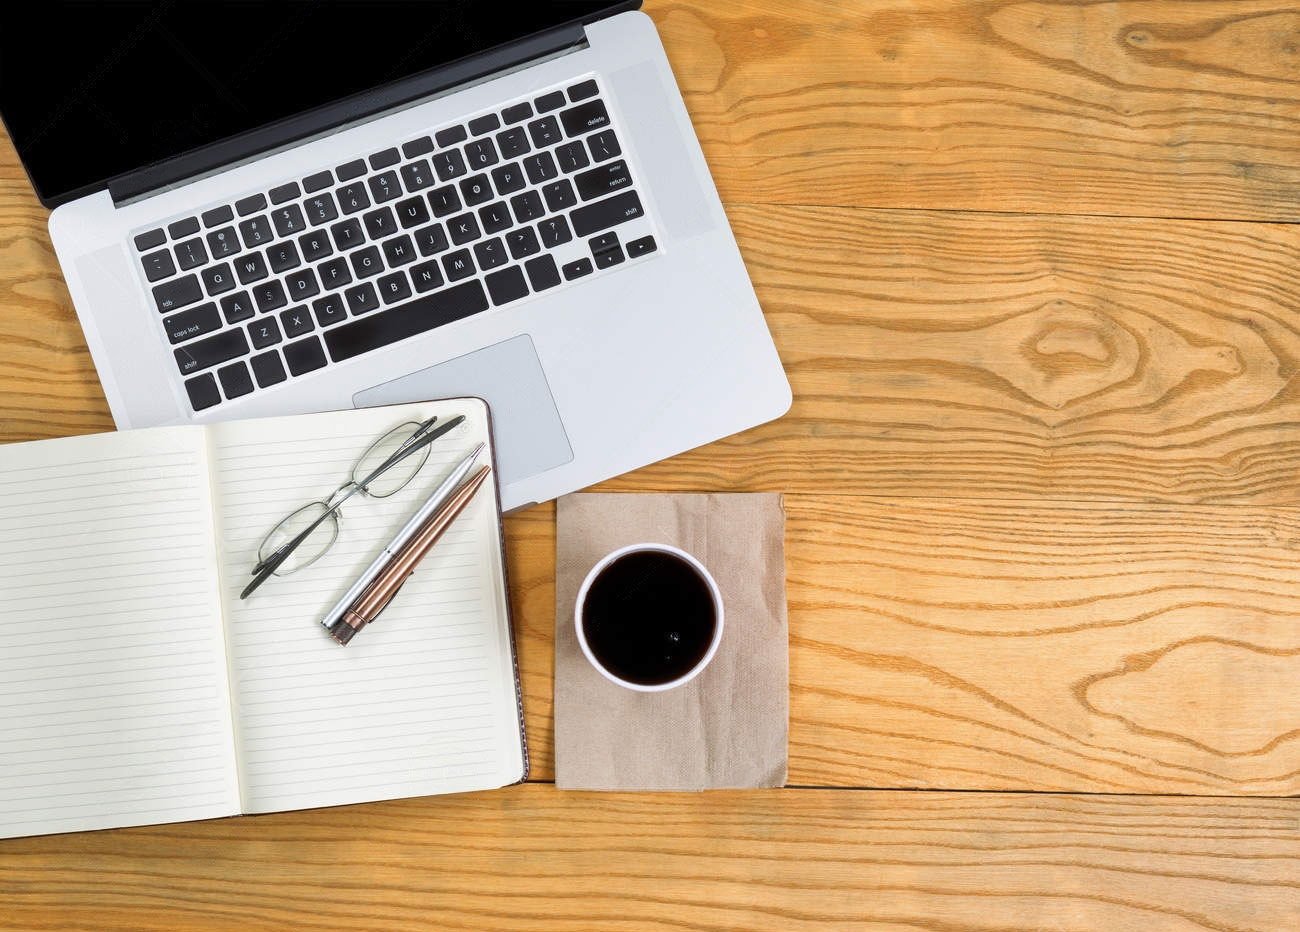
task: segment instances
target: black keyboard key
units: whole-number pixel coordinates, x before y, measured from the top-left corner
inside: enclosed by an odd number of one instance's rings
[[[389,268],[396,269],[413,261],[417,258],[415,250],[410,238],[404,234],[385,241],[382,245],[382,249]]]
[[[427,160],[421,159],[404,166],[399,170],[407,191],[413,193],[422,190],[432,184],[434,180],[433,173]]]
[[[242,256],[234,262],[240,283],[247,284],[263,279],[269,274],[264,259],[260,253],[256,252]]]
[[[397,232],[397,224],[391,209],[386,207],[366,213],[363,217],[367,233],[372,241],[382,239]]]
[[[499,160],[497,152],[490,138],[475,140],[465,145],[464,150],[469,167],[473,169],[482,169],[497,164]]]
[[[474,247],[474,253],[477,259],[480,269],[486,271],[504,264],[508,261],[505,247],[500,238],[495,237],[478,243]]]
[[[287,291],[289,300],[294,302],[303,301],[315,296],[321,291],[313,269],[305,268],[287,275],[284,282]]]
[[[480,173],[464,179],[459,183],[465,206],[473,206],[484,203],[491,198],[493,194],[487,175]]]
[[[166,235],[163,230],[159,228],[139,234],[133,239],[137,250],[143,252],[161,245],[166,242]]]
[[[619,239],[616,232],[611,231],[600,235],[589,240],[588,245],[594,255],[595,254],[619,245]]]
[[[442,262],[448,281],[457,281],[473,275],[475,271],[473,260],[468,249],[459,249],[442,257]]]
[[[511,198],[510,202],[517,221],[522,224],[541,218],[546,214],[540,195],[535,191],[527,191]]]
[[[480,208],[479,215],[484,232],[488,234],[497,233],[509,228],[515,224],[505,201],[499,201]]]
[[[504,108],[502,112],[502,116],[506,124],[512,124],[517,123],[532,116],[533,112],[531,104],[527,101]]]
[[[214,259],[225,258],[237,254],[242,248],[240,244],[234,227],[229,226],[208,233],[206,237],[211,254]]]
[[[547,204],[550,211],[555,212],[565,210],[578,202],[569,178],[562,178],[556,181],[546,185],[542,190]]]
[[[546,148],[561,141],[560,125],[554,116],[547,116],[528,124],[528,130],[534,146],[540,149]]]
[[[566,264],[563,267],[564,276],[566,280],[573,280],[591,273],[594,269],[590,259],[583,258]]]
[[[298,239],[298,243],[305,262],[313,263],[330,256],[334,251],[327,233],[322,230],[305,234]]]
[[[543,254],[525,262],[524,266],[533,291],[538,292],[559,284],[561,279],[554,258],[548,254]]]
[[[571,108],[560,114],[565,133],[570,137],[578,136],[594,130],[607,127],[611,122],[604,103],[600,99],[595,99]]]
[[[339,251],[344,251],[364,244],[366,240],[360,221],[356,218],[352,218],[333,225],[330,229],[335,244]]]
[[[474,214],[466,212],[447,221],[448,230],[453,243],[460,245],[474,240],[480,237],[481,233]]]
[[[433,165],[440,179],[445,182],[465,174],[467,169],[460,151],[455,149],[440,152],[431,157]]]
[[[322,328],[346,319],[347,313],[343,296],[336,293],[327,295],[314,301],[312,307],[317,320]]]
[[[229,324],[234,324],[253,317],[255,313],[254,305],[247,291],[240,291],[222,298],[220,304],[223,315]]]
[[[576,235],[584,237],[632,219],[637,219],[645,214],[636,191],[626,191],[618,195],[577,208],[571,212],[570,218]]]
[[[621,154],[621,147],[612,129],[600,132],[588,137],[587,144],[594,161],[599,162],[613,158]]]
[[[258,216],[241,221],[239,225],[240,232],[245,246],[251,249],[269,243],[275,238],[270,224],[265,216]]]
[[[183,272],[204,264],[209,260],[201,238],[197,237],[176,245],[174,249],[178,265]]]
[[[141,262],[146,273],[146,277],[149,282],[157,281],[175,274],[176,268],[171,253],[164,249],[142,257]]]
[[[406,276],[403,272],[397,272],[381,277],[377,282],[379,292],[384,304],[392,304],[405,299],[411,296],[411,288]]]
[[[629,242],[626,245],[626,250],[629,257],[635,257],[648,254],[654,251],[657,247],[656,241],[652,235],[647,235]]]
[[[609,162],[574,176],[578,191],[583,200],[592,200],[631,186],[632,180],[626,163],[622,158],[615,161]]]
[[[554,248],[573,239],[567,220],[562,216],[556,216],[540,222],[537,226],[543,244],[548,248]]]
[[[572,102],[577,102],[595,96],[598,92],[597,84],[594,79],[590,79],[571,86],[567,89],[568,99]]]
[[[458,125],[439,130],[435,135],[435,139],[439,147],[448,147],[463,141],[467,138],[467,133],[464,126]]]
[[[434,224],[417,231],[413,234],[417,248],[422,256],[429,256],[442,252],[450,246],[443,228],[440,224]]]
[[[534,104],[538,113],[543,113],[560,108],[565,105],[565,97],[563,92],[557,90],[543,95],[535,99]]]
[[[196,378],[187,380],[185,386],[192,408],[197,412],[216,405],[222,400],[215,380],[210,373],[206,373]]]
[[[538,253],[541,248],[536,235],[530,227],[523,227],[513,230],[507,234],[506,239],[509,246],[511,255],[514,259],[519,260]]]
[[[566,174],[587,167],[590,163],[586,148],[580,140],[557,147],[555,154],[561,170]]]
[[[387,171],[369,178],[368,183],[375,203],[383,203],[401,196],[403,191],[396,171]]]
[[[294,200],[301,196],[301,191],[297,182],[291,182],[272,188],[269,193],[270,199],[273,205],[278,205],[290,200]]]
[[[290,339],[311,332],[314,328],[314,324],[306,306],[302,305],[281,312],[279,316],[285,337]]]
[[[371,168],[376,171],[395,165],[401,158],[396,147],[392,147],[373,154],[369,158],[369,163]]]
[[[274,317],[268,317],[248,325],[248,334],[254,348],[262,349],[280,342],[281,336],[277,322]]]
[[[335,171],[337,178],[340,183],[346,182],[365,174],[366,170],[366,166],[364,160],[360,159],[356,159],[337,167]]]
[[[264,388],[283,382],[287,377],[278,353],[272,351],[251,357],[250,363],[258,385]]]
[[[488,114],[474,119],[470,120],[468,124],[469,132],[472,136],[479,136],[500,128],[501,123],[496,114]]]
[[[266,253],[271,270],[277,274],[299,266],[301,262],[295,243],[288,241],[278,243],[267,249]]]
[[[500,152],[501,158],[511,158],[525,154],[531,150],[524,127],[516,127],[498,134],[496,138]]]
[[[223,367],[216,371],[227,399],[233,399],[251,393],[253,389],[253,384],[246,365],[242,360]]]
[[[353,281],[350,269],[346,259],[340,256],[334,259],[321,263],[317,268],[318,275],[324,289],[329,290],[340,288],[349,284]]]
[[[201,276],[208,296],[215,296],[226,293],[235,287],[234,275],[229,264],[223,263],[201,271]]]
[[[443,217],[460,210],[462,206],[456,189],[453,185],[448,185],[429,192],[428,201],[435,217]]]
[[[410,271],[415,290],[421,294],[441,286],[444,282],[440,266],[436,260],[432,260],[413,267]]]
[[[420,197],[414,197],[402,201],[395,205],[398,219],[403,229],[407,229],[429,222],[430,215],[424,199]]]
[[[204,296],[197,276],[192,274],[157,285],[153,289],[154,298],[159,311],[165,313],[175,310],[198,301]]]
[[[327,359],[318,337],[313,336],[287,345],[283,348],[284,357],[290,372],[296,377],[323,367],[327,364]]]
[[[405,157],[409,159],[421,155],[428,154],[434,150],[434,144],[431,136],[423,136],[402,145],[402,152]]]
[[[379,248],[373,245],[352,253],[350,258],[356,278],[360,280],[382,272],[384,267],[380,258]]]
[[[543,183],[557,177],[558,171],[554,160],[549,152],[541,152],[527,157],[522,161],[529,179],[535,185]]]
[[[486,310],[489,305],[482,286],[476,279],[451,288],[430,293],[376,315],[353,321],[325,332],[324,337],[331,357],[336,363]]]
[[[331,186],[334,181],[332,173],[327,169],[308,176],[302,182],[304,190],[308,193],[312,193]]]
[[[221,332],[174,349],[174,354],[181,374],[188,375],[226,362],[249,353],[249,346],[242,330],[234,329]]]
[[[272,311],[284,306],[288,303],[282,284],[277,280],[273,279],[257,286],[252,289],[252,294],[260,312],[265,313]]]
[[[180,239],[184,237],[189,236],[199,231],[199,221],[197,217],[189,217],[169,224],[167,229],[170,235],[173,239]]]
[[[225,205],[203,212],[201,217],[205,228],[211,228],[224,223],[229,223],[233,218],[233,213],[232,209],[229,205]]]
[[[379,300],[373,284],[369,282],[364,282],[347,289],[344,293],[350,310],[353,315],[360,315],[374,310],[379,307]]]
[[[525,185],[524,175],[521,166],[517,163],[512,162],[492,169],[491,176],[498,194],[503,195],[511,194],[522,189]]]
[[[622,263],[625,258],[622,248],[616,244],[613,248],[602,251],[594,255],[595,264],[597,268],[604,269]]]
[[[239,216],[243,217],[256,212],[265,208],[267,204],[265,196],[261,194],[255,194],[235,201],[235,208]]]
[[[499,305],[527,296],[528,290],[522,269],[517,265],[494,272],[485,276],[485,282],[494,305]]]
[[[339,207],[344,214],[351,214],[369,207],[371,203],[365,186],[360,182],[356,182],[337,189],[335,193]]]
[[[223,325],[215,303],[209,302],[163,318],[163,324],[170,343],[175,344],[219,330]]]
[[[307,199],[303,204],[308,220],[313,227],[337,219],[338,213],[333,196],[330,192],[324,192]]]

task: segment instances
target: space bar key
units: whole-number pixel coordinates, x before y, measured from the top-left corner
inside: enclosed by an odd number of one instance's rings
[[[432,293],[325,331],[324,336],[331,360],[339,362],[486,310],[490,305],[480,281],[472,280],[460,285]]]

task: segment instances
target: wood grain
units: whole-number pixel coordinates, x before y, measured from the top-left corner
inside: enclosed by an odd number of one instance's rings
[[[791,674],[790,783],[800,785],[1269,795],[1300,794],[1300,640],[1299,509],[1245,507],[1185,506],[960,501],[789,494],[785,495]],[[509,518],[510,565],[534,778],[553,777],[551,692],[554,604],[553,509],[546,506]]]
[[[1300,167],[1295,154],[1300,127],[1300,9],[1266,0],[1142,0],[1138,2],[1026,2],[1019,0],[793,0],[781,3],[649,3],[725,202],[769,203],[1292,221],[1300,218]]]
[[[0,849],[0,888],[6,929],[74,932],[302,929],[555,930],[917,930],[963,932],[1050,929],[1060,932],[1192,932],[1280,932],[1300,925],[1300,800],[1186,800],[982,794],[872,793],[806,790],[665,795],[557,793],[552,787],[524,786],[493,793],[7,842]]]

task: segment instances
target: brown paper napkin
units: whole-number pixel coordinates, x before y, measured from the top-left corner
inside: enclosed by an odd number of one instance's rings
[[[556,783],[562,789],[629,790],[689,790],[782,786],[787,774],[788,689],[788,636],[785,594],[784,517],[780,494],[582,494],[561,497],[557,506],[556,654],[554,691]],[[583,579],[601,557],[620,546],[643,542],[667,543],[691,553],[707,567],[722,589],[725,628],[717,654],[702,674],[681,687],[658,693],[640,693],[609,682],[591,666],[578,645],[573,622],[575,600]]]

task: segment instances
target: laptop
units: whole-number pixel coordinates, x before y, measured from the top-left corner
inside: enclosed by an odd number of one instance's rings
[[[0,30],[0,112],[41,202],[52,209],[49,230],[115,422],[120,429],[321,411],[465,395],[486,398],[493,412],[503,507],[541,502],[777,417],[788,409],[792,395],[655,28],[634,2],[601,0],[513,3],[373,2],[43,3],[24,28]]]

